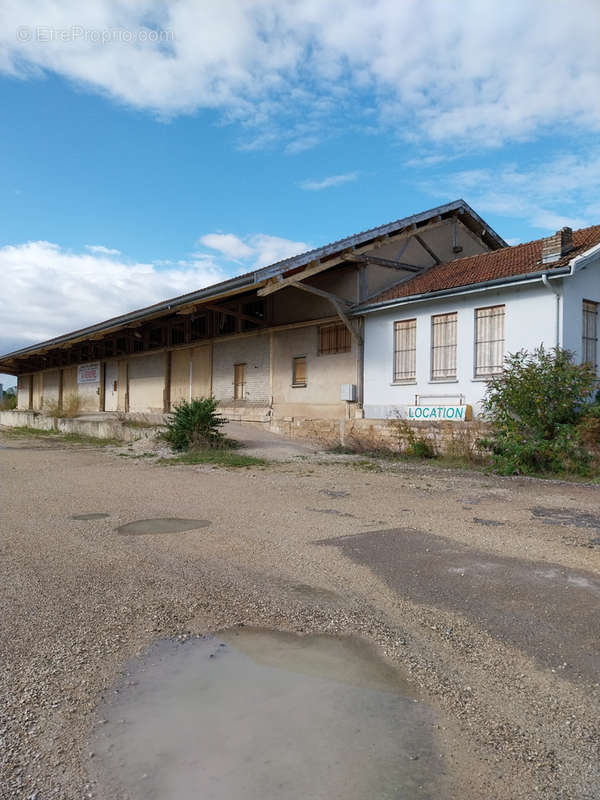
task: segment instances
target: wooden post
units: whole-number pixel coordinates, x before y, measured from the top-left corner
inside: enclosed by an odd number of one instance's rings
[[[63,409],[63,369],[59,367],[58,372],[58,407],[61,413]]]
[[[105,410],[105,388],[106,378],[105,374],[106,370],[106,362],[102,361],[100,365],[99,378],[100,382],[99,387],[99,411],[104,412]]]
[[[171,380],[171,358],[172,354],[171,351],[165,351],[165,372],[164,379],[163,402],[163,412],[167,414],[170,410]]]

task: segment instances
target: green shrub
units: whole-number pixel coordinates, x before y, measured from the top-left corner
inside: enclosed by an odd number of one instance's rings
[[[5,411],[12,410],[16,409],[17,405],[17,397],[15,393],[5,392],[3,397],[0,403],[0,410]]]
[[[213,397],[194,399],[190,402],[183,401],[176,405],[173,413],[168,416],[164,437],[176,451],[222,446],[225,437],[220,429],[227,421],[217,412],[218,401]]]
[[[423,438],[416,438],[407,444],[406,454],[418,458],[436,458],[436,453],[430,442]]]
[[[596,391],[596,378],[594,370],[588,364],[580,365],[574,363],[572,353],[561,348],[545,349],[542,345],[532,353],[523,350],[507,356],[501,373],[489,379],[483,403],[484,414],[493,424],[493,437],[481,441],[482,446],[490,451],[495,468],[504,474],[517,474],[523,472],[576,472],[587,474],[593,459],[591,451],[583,436],[583,427],[596,408],[590,401]]]

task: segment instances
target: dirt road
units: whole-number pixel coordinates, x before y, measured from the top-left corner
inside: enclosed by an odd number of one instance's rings
[[[49,440],[0,436],[0,627],[0,798],[98,798],[89,746],[98,706],[112,691],[125,664],[163,638],[215,631],[241,624],[294,632],[324,632],[360,636],[376,644],[435,715],[435,736],[451,798],[596,798],[600,796],[599,742],[600,527],[599,488],[580,485],[512,479],[405,464],[389,469],[367,462],[323,462],[314,454],[262,468],[231,470],[201,466],[160,466],[148,458],[126,458],[115,449],[72,446]],[[119,534],[118,527],[137,520],[174,517],[208,521],[207,525],[179,533]]]

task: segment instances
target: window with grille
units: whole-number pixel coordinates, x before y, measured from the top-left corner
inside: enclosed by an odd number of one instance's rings
[[[475,309],[475,356],[474,377],[483,378],[497,374],[502,371],[504,359],[504,331],[505,309],[504,305]]]
[[[456,378],[457,344],[457,312],[432,316],[432,347],[431,376],[432,380],[451,380]]]
[[[351,352],[351,334],[347,327],[343,324],[333,324],[320,326],[319,331],[319,355],[323,355],[348,352]]]
[[[414,381],[416,377],[416,319],[397,321],[394,324],[394,365],[393,382],[407,382]]]
[[[292,363],[292,386],[307,386],[307,373],[306,356],[301,356],[299,357],[294,357]]]
[[[597,371],[597,331],[598,303],[586,300],[583,300],[583,307],[582,351],[582,359],[583,363],[589,363]]]

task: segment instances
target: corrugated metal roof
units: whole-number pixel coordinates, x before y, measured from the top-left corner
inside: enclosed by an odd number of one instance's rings
[[[381,236],[388,236],[413,226],[417,226],[437,217],[457,213],[470,217],[482,237],[487,238],[490,248],[504,247],[506,243],[464,200],[460,199],[450,203],[364,231],[244,274],[220,283],[106,320],[90,326],[0,356],[0,368],[9,360],[30,355],[99,333],[119,328],[144,318],[165,314],[177,308],[249,289],[272,278],[303,267],[315,261],[329,260],[346,250],[363,245]]]

